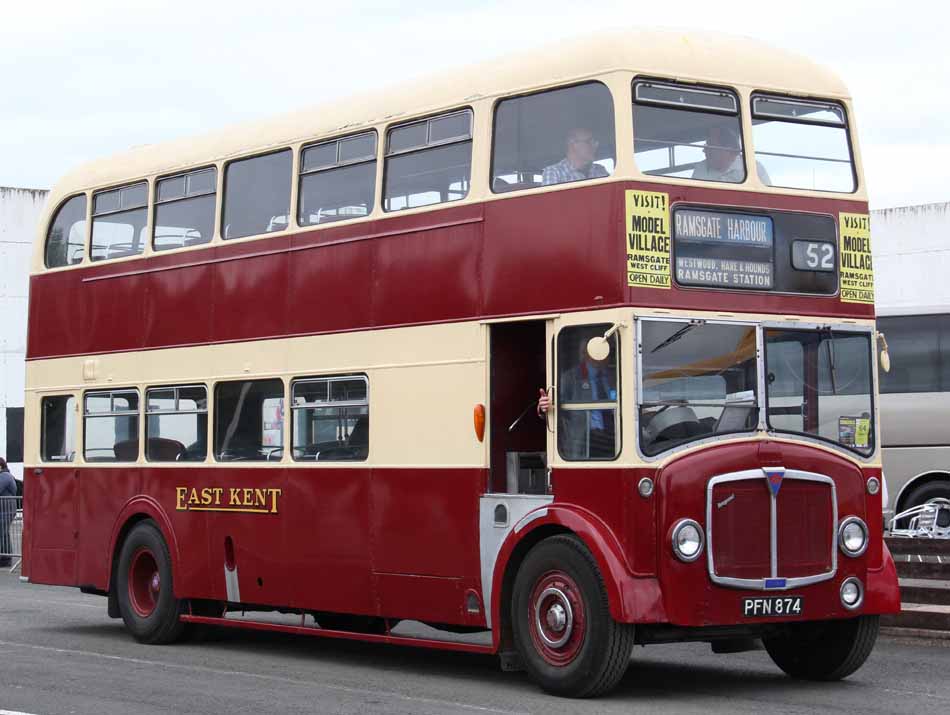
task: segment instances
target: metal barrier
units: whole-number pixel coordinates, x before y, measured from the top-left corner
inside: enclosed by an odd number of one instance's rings
[[[11,572],[18,567],[22,556],[22,542],[23,524],[22,497],[2,496],[0,500],[0,568],[9,568]]]

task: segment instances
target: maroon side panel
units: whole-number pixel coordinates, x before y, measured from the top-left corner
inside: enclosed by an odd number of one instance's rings
[[[484,469],[425,469],[393,468],[372,470],[370,521],[372,537],[372,560],[374,573],[382,573],[459,578],[476,582],[480,580],[478,533],[479,498],[484,489],[486,474]]]
[[[492,202],[485,205],[486,218],[483,285],[486,315],[500,315],[588,307],[622,302],[624,298],[625,257],[622,184],[605,187],[590,187]]]
[[[145,275],[123,275],[100,280],[89,280],[84,283],[81,296],[83,335],[81,352],[103,352],[133,349],[143,347],[144,334],[142,328],[144,311],[146,279]],[[122,266],[110,266],[114,269]]]
[[[142,329],[145,346],[151,348],[174,344],[198,344],[211,342],[211,326],[213,307],[212,269],[210,265],[198,265],[154,272],[147,274],[147,288]],[[168,261],[168,256],[162,256],[160,260]]]
[[[247,255],[264,248],[252,242],[215,249],[216,256],[222,260],[213,266],[213,310],[212,341],[217,342],[286,335],[287,311],[285,307],[289,280],[289,265],[291,254],[284,252],[253,256]],[[275,249],[280,246],[268,245]],[[289,243],[286,238],[281,243]]]
[[[73,466],[34,468],[26,482],[27,511],[30,517],[29,536],[31,542],[30,561],[24,573],[29,573],[31,582],[59,585],[77,585],[77,561],[79,529],[78,514],[80,471]]]
[[[80,584],[105,589],[109,582],[109,570],[111,562],[110,544],[116,517],[130,498],[144,491],[139,467],[134,466],[115,468],[88,466],[81,471],[78,503],[79,509],[80,536],[79,569],[78,579]],[[157,499],[162,496],[159,490],[147,492]]]
[[[372,319],[372,307],[373,293],[369,288],[373,281],[375,252],[371,241],[345,244],[328,249],[317,247],[297,251],[292,255],[289,270],[290,279],[286,312],[287,327],[290,334],[304,334],[347,330],[371,325]]]
[[[80,352],[84,350],[84,322],[82,318],[84,287],[82,280],[84,271],[71,270],[54,273],[30,276],[28,332],[27,339],[27,356],[32,357],[54,356]]]
[[[287,469],[286,494],[283,500],[282,519],[286,525],[288,572],[293,591],[293,599],[287,604],[300,608],[371,615],[376,613],[370,564],[369,479],[370,470],[363,468],[315,468]]]

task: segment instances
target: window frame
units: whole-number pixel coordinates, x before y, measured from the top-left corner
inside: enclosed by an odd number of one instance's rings
[[[849,161],[853,184],[851,192],[783,186],[773,183],[768,186],[784,191],[808,191],[826,194],[854,195],[861,187],[858,174],[856,156],[847,106],[842,101],[813,98],[803,98],[793,95],[753,89],[749,96],[749,116],[753,134],[755,130],[755,118],[811,126],[821,126],[844,129],[849,155]],[[757,116],[755,109],[755,101],[762,98],[773,101],[816,106],[834,106],[841,110],[842,123],[838,123],[782,117],[766,114]],[[753,137],[752,149],[753,162],[757,162],[756,156],[757,152]]]
[[[576,463],[596,462],[601,463],[618,461],[623,453],[623,362],[622,340],[620,338],[620,330],[615,330],[608,341],[613,341],[612,349],[616,349],[615,371],[617,399],[612,402],[604,401],[605,405],[612,404],[616,406],[604,408],[615,412],[615,451],[612,457],[589,457],[577,459],[565,457],[561,450],[560,437],[560,424],[556,417],[554,444],[559,459],[565,462]],[[610,320],[605,322],[569,324],[561,326],[553,337],[555,388],[555,415],[562,408],[561,387],[561,379],[562,369],[560,361],[561,335],[567,330],[605,328],[604,333],[614,325]],[[580,408],[578,409],[566,409],[565,412],[590,412],[597,408]]]
[[[240,241],[263,236],[271,236],[291,230],[295,227],[296,220],[293,214],[294,209],[293,200],[295,177],[294,165],[295,153],[293,146],[281,146],[281,147],[265,151],[237,157],[228,160],[223,163],[220,182],[220,202],[215,204],[220,208],[216,224],[216,231],[221,241],[226,242]],[[278,154],[288,152],[290,159],[288,206],[288,223],[286,228],[279,231],[256,233],[228,238],[225,235],[225,226],[228,191],[228,169],[232,164]]]
[[[362,219],[369,218],[375,211],[380,202],[376,192],[379,176],[380,146],[378,129],[374,127],[354,133],[318,140],[301,145],[298,152],[296,183],[296,205],[292,207],[293,219],[297,227],[309,229],[345,220]],[[305,224],[300,221],[301,200],[304,177],[323,172],[370,163],[371,161],[377,164],[374,174],[373,187],[373,201],[366,216],[357,216],[313,224],[309,223]],[[346,140],[355,138],[372,134],[374,142],[374,152],[372,157],[362,158],[340,161],[341,143]],[[336,143],[336,163],[307,170],[304,169],[304,155],[307,150],[331,144]]]
[[[214,241],[219,222],[217,214],[219,205],[217,199],[222,184],[221,175],[216,164],[210,164],[205,166],[165,175],[159,176],[154,179],[154,195],[151,204],[151,216],[150,249],[154,252],[162,252],[180,250],[189,246],[160,248],[155,245],[158,207],[189,199],[207,196],[215,196],[214,214],[212,218],[212,235],[207,242],[195,245],[206,246]],[[214,190],[191,195],[187,193],[188,177],[206,171],[214,171]],[[184,196],[163,200],[159,199],[159,185],[164,181],[185,177],[186,187]],[[220,211],[223,215],[223,203]]]
[[[471,105],[459,108],[393,123],[386,127],[382,159],[383,165],[381,189],[378,201],[383,212],[396,214],[408,210],[433,208],[466,200],[471,193],[472,187],[472,172],[475,162],[474,134],[475,130],[475,113]],[[413,207],[408,206],[397,209],[386,209],[386,191],[389,172],[389,160],[392,158],[470,141],[471,149],[469,160],[469,168],[468,187],[464,195],[458,199],[450,201],[444,201]],[[469,115],[469,134],[465,137],[456,137],[430,142],[431,128],[431,121],[465,113]],[[394,130],[426,122],[426,144],[391,152],[390,147],[391,135]]]
[[[370,443],[367,441],[367,456],[362,459],[340,460],[341,459],[309,460],[298,458],[294,453],[295,449],[296,423],[295,414],[297,410],[323,408],[367,407],[368,417],[371,400],[369,378],[366,373],[336,374],[311,376],[291,379],[289,389],[290,409],[285,412],[285,418],[290,420],[290,449],[292,461],[317,464],[321,461],[326,464],[355,463],[363,463],[369,461],[369,453]],[[331,383],[350,381],[356,379],[364,382],[366,398],[362,400],[332,400],[309,402],[298,405],[294,403],[295,389],[297,385],[312,384],[326,382],[328,387],[328,398],[330,394],[329,387]]]
[[[82,191],[67,196],[57,205],[51,216],[51,220],[47,223],[43,251],[43,266],[47,271],[80,266],[88,261],[88,245],[91,241],[92,210],[92,198],[90,192]],[[61,211],[72,200],[80,197],[85,198],[84,215],[83,219],[85,223],[81,259],[76,263],[68,263],[58,266],[51,266],[47,263],[50,234]]]
[[[631,123],[633,138],[630,146],[635,171],[642,176],[675,181],[695,181],[703,185],[723,184],[732,187],[745,185],[749,180],[751,173],[749,169],[749,149],[755,150],[747,141],[744,129],[744,121],[742,95],[735,87],[680,80],[638,75],[631,80]],[[651,173],[641,170],[636,155],[635,145],[637,137],[635,110],[636,104],[669,109],[676,108],[681,111],[699,114],[713,114],[719,116],[735,116],[738,121],[738,131],[743,161],[744,177],[741,182],[727,182]],[[732,111],[695,105],[677,104],[649,99],[640,101],[637,97],[637,87],[641,84],[653,84],[692,91],[730,95],[735,102],[736,110]]]
[[[148,456],[149,422],[148,417],[156,415],[209,415],[209,393],[208,386],[204,383],[188,383],[186,384],[160,385],[151,385],[145,388],[145,397],[143,411],[145,449],[143,451],[145,461],[149,463],[175,463],[161,460],[151,460]],[[180,399],[179,390],[200,388],[204,390],[205,398],[205,409],[183,410],[178,409]],[[169,409],[149,410],[149,396],[151,392],[173,390],[175,394],[175,409]],[[211,427],[211,420],[207,418],[205,429],[206,446],[208,443],[208,433]],[[207,461],[208,453],[207,447],[205,457],[202,461],[189,462],[189,464],[199,464]]]
[[[142,242],[141,249],[138,253],[111,258],[105,257],[94,260],[92,252],[96,218],[115,215],[145,208],[146,223],[142,230],[150,236],[149,225],[151,218],[150,206],[153,204],[152,183],[147,177],[133,181],[91,191],[88,210],[88,238],[86,248],[89,262],[93,264],[125,259],[141,258],[148,253],[151,245],[150,238],[146,237]],[[135,187],[143,184],[146,189],[145,204],[127,207],[121,205],[122,190]],[[100,212],[96,211],[95,203],[97,196],[118,191],[120,198],[120,208]],[[133,246],[135,242],[134,236],[132,242]]]
[[[142,405],[140,391],[136,386],[129,388],[101,389],[92,389],[82,392],[82,458],[84,463],[89,463],[86,456],[88,431],[86,425],[88,419],[124,417],[132,415],[136,416],[136,433],[135,438],[138,444],[138,453],[136,459],[130,462],[117,459],[111,460],[93,460],[91,464],[106,463],[132,464],[138,462],[142,455],[142,442],[141,438],[142,426]],[[110,395],[110,410],[106,412],[100,412],[88,413],[88,399],[92,397]],[[137,405],[136,410],[114,410],[115,397],[119,395],[136,395]]]
[[[210,387],[208,400],[213,401],[213,408],[208,408],[211,415],[208,421],[209,436],[208,453],[205,460],[217,464],[224,464],[229,465],[239,462],[251,465],[263,463],[278,464],[284,461],[284,453],[287,442],[287,423],[286,407],[288,395],[287,388],[287,383],[281,375],[261,376],[218,380]],[[220,416],[218,407],[220,387],[228,385],[263,382],[278,382],[282,385],[279,398],[284,401],[284,415],[281,424],[281,445],[273,449],[264,459],[246,460],[229,460],[220,458],[217,441],[218,437],[217,427]],[[274,460],[269,457],[275,452],[279,452],[280,456]],[[265,397],[261,402],[262,407],[265,400],[275,397]]]
[[[616,98],[609,85],[599,79],[592,79],[538,90],[497,97],[491,105],[492,120],[491,131],[491,139],[489,143],[489,172],[488,176],[489,190],[492,195],[500,196],[548,188],[555,186],[574,185],[588,185],[584,182],[601,181],[614,178],[617,173],[618,155],[618,115]],[[495,174],[495,143],[497,131],[497,118],[499,106],[504,102],[543,94],[556,91],[562,91],[589,85],[600,85],[606,89],[611,101],[611,107],[613,123],[614,143],[614,172],[605,177],[599,177],[568,182],[563,182],[546,186],[542,185],[501,192],[496,192],[494,188]]]

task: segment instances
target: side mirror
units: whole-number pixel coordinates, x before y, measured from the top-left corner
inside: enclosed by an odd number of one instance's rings
[[[879,363],[881,368],[885,373],[889,373],[891,366],[888,347],[884,334],[879,332],[877,336],[881,344],[881,349]]]
[[[595,336],[588,341],[586,348],[588,356],[593,360],[598,361],[603,361],[610,355],[610,344],[608,340],[601,336]]]

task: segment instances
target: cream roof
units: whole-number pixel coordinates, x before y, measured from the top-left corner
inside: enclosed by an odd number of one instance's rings
[[[400,116],[416,115],[496,96],[588,77],[615,70],[627,70],[643,74],[833,98],[847,99],[847,88],[831,71],[802,57],[751,39],[714,33],[626,30],[565,41],[528,53],[477,64],[398,87],[367,93],[270,119],[234,126],[206,135],[133,148],[129,151],[82,165],[62,178],[51,194],[50,209],[69,193],[169,172],[389,121]]]

